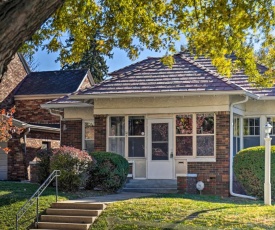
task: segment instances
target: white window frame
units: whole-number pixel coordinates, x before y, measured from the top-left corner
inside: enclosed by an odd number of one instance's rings
[[[175,155],[175,159],[187,159],[191,160],[192,159],[196,159],[196,160],[200,159],[203,161],[207,161],[207,159],[210,159],[211,162],[214,159],[216,159],[216,113],[212,112],[198,112],[196,113],[181,113],[175,114],[174,119],[174,136],[175,134],[174,143]],[[213,114],[214,116],[214,134],[197,134],[196,131],[196,127],[197,125],[196,121],[197,117],[195,116],[198,114]],[[198,156],[197,153],[197,136],[214,136],[214,154],[211,156]],[[177,156],[176,149],[176,138],[179,136],[191,136],[192,138],[192,152],[193,154],[189,156],[188,155],[184,156]],[[176,125],[176,120],[178,115],[192,115],[192,133],[190,134],[177,134]]]
[[[144,145],[146,145],[146,141],[145,134],[142,136],[129,136],[128,131],[129,133],[129,117],[144,117],[144,131],[145,133],[146,123],[146,119],[145,115],[111,115],[107,117],[106,127],[107,125],[106,134],[106,147],[107,151],[110,151],[109,146],[109,138],[113,136],[110,136],[110,118],[113,117],[124,117],[125,121],[125,129],[124,136],[114,136],[117,137],[124,137],[125,139],[125,149],[124,158],[129,159],[145,159],[146,157],[146,153],[145,149],[144,151],[144,157],[129,157],[129,149],[128,151],[129,145],[129,137],[143,137],[144,139]],[[143,148],[146,149],[146,146]]]

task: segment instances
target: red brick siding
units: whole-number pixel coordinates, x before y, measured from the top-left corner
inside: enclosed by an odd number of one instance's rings
[[[198,174],[197,181],[204,181],[205,187],[202,193],[205,194],[213,194],[223,196],[229,196],[229,165],[230,143],[230,117],[229,112],[219,112],[216,116],[216,162],[212,163],[202,162],[188,162],[188,173],[193,174]]]
[[[80,149],[82,149],[82,120],[63,120],[61,123],[61,127],[62,131],[61,136],[61,146],[71,146]],[[65,129],[63,128],[66,127]]]
[[[16,108],[16,112],[14,116],[16,119],[29,123],[50,124],[55,123],[59,123],[61,119],[57,116],[51,115],[47,109],[43,109],[39,106],[51,100],[49,99],[34,99],[32,100],[16,100],[15,102]]]
[[[7,72],[5,73],[0,85],[0,98],[1,108],[5,108],[10,107],[14,104],[14,100],[13,98],[14,92],[19,83],[24,79],[27,74],[17,54],[16,53],[13,60],[9,63]]]
[[[106,151],[106,119],[107,121],[106,115],[95,115],[95,124],[94,128],[95,132],[95,151]]]

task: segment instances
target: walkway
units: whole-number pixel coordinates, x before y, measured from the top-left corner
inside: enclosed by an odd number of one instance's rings
[[[127,192],[122,192],[120,193],[107,195],[94,197],[87,197],[76,200],[69,200],[72,202],[83,202],[100,203],[98,202],[105,203],[113,203],[111,202],[126,200],[134,198],[146,197],[155,195],[157,194],[151,193],[145,193]]]

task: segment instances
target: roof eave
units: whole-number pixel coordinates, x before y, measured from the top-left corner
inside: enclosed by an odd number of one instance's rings
[[[50,104],[50,103],[48,104],[40,104],[41,108],[45,109],[49,109],[66,108],[73,108],[78,107],[76,108],[87,107],[93,107],[93,105],[88,103],[59,103],[61,104],[56,103]]]
[[[192,96],[213,95],[215,96],[220,95],[244,95],[251,94],[250,96],[254,98],[255,96],[256,95],[250,93],[243,90],[235,90],[233,91],[204,91],[184,92],[169,92],[149,93],[123,93],[117,94],[119,93],[99,94],[94,94],[70,95],[69,98],[72,99],[86,99],[107,98],[123,98],[127,97],[131,98],[138,97],[153,97],[174,96]]]
[[[55,99],[63,96],[67,94],[65,93],[63,94],[42,94],[26,95],[16,95],[14,96],[15,100],[25,100],[40,99]]]

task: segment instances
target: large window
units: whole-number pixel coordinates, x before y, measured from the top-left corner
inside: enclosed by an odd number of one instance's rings
[[[119,154],[125,157],[144,157],[145,153],[144,142],[145,144],[144,135],[144,116],[118,116],[114,117],[109,117],[108,150]]]
[[[201,113],[197,114],[185,114],[176,116],[176,156],[192,156],[203,157],[214,156],[215,152],[215,118],[213,113]]]
[[[244,148],[253,147],[251,146],[256,146],[260,145],[260,118],[256,117],[252,118],[244,118],[243,121],[243,136],[244,134],[243,142]]]

